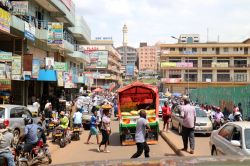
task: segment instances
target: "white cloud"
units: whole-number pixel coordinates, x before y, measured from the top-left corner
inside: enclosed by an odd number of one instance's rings
[[[250,27],[250,1],[248,0],[169,0],[75,0],[77,13],[84,16],[92,31],[92,37],[103,35],[112,36],[117,46],[122,43],[122,28],[125,23],[127,24],[129,33],[129,44],[137,47],[142,40],[150,43],[154,43],[160,40],[171,41],[170,36],[178,36],[183,33],[199,33],[202,39],[206,40],[206,31],[209,27],[209,40],[217,40],[218,33],[222,41],[238,41],[243,38],[249,37]]]

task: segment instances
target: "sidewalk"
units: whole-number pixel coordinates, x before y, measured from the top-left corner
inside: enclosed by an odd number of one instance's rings
[[[199,136],[197,137],[196,135],[195,140],[195,152],[193,155],[189,153],[189,149],[188,148],[188,152],[183,151],[179,150],[183,148],[183,144],[181,135],[180,135],[175,131],[169,130],[169,132],[162,132],[161,130],[160,134],[162,137],[169,145],[177,155],[182,156],[210,156],[209,141],[209,137]]]

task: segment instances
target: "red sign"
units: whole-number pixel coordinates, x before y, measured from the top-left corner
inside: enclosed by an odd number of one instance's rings
[[[177,83],[181,82],[181,78],[162,78],[161,81],[165,83]]]

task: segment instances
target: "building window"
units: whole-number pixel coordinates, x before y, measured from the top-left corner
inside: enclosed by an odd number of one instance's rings
[[[239,48],[235,47],[233,49],[234,52],[238,52],[239,50]]]
[[[197,52],[197,48],[192,48],[192,52],[195,53]]]
[[[170,48],[170,51],[175,51],[175,48]]]
[[[232,78],[230,78],[230,71],[228,70],[218,70],[217,73],[217,82],[228,82],[232,81]]]
[[[224,52],[229,52],[229,48],[228,47],[224,47],[226,48],[223,48]]]
[[[207,52],[207,48],[202,48],[202,52]]]
[[[216,50],[214,49],[216,48],[212,48],[212,51]]]

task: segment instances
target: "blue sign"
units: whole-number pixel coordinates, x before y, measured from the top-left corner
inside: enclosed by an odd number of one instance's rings
[[[126,75],[129,76],[134,76],[134,69],[135,65],[133,64],[127,64],[126,69]]]
[[[24,34],[25,38],[26,38],[32,41],[35,41],[35,28],[32,24],[25,22]]]

